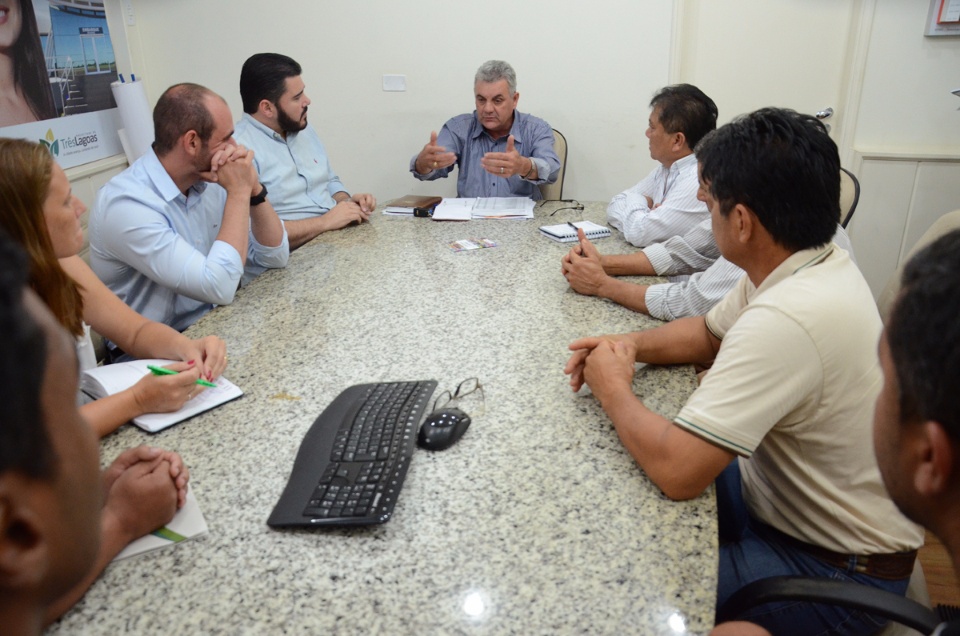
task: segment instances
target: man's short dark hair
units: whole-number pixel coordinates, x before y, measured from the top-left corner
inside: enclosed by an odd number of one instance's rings
[[[899,385],[901,420],[906,421],[938,421],[955,441],[960,442],[960,393],[957,389],[957,381],[960,376],[960,229],[940,238],[916,254],[905,267],[901,281],[902,287],[887,324],[887,338]]]
[[[716,128],[718,110],[713,100],[695,86],[688,84],[678,84],[665,87],[656,93],[650,103],[650,108],[659,108],[659,122],[668,133],[683,132],[689,148],[693,149],[705,135]]]
[[[285,55],[274,53],[260,53],[252,56],[245,61],[242,67],[240,78],[240,91],[244,113],[254,114],[258,109],[260,102],[265,99],[275,105],[286,90],[286,78],[300,76],[302,72],[301,66],[293,59]]]
[[[183,135],[192,130],[196,132],[201,142],[205,143],[211,138],[214,128],[214,120],[205,102],[208,96],[220,97],[207,88],[193,83],[182,83],[171,86],[162,94],[155,107],[153,113],[155,140],[152,147],[158,156],[164,156],[172,150]]]
[[[0,232],[0,331],[3,335],[0,350],[0,402],[5,411],[0,421],[0,474],[13,470],[35,479],[43,479],[52,476],[55,466],[55,454],[42,416],[41,393],[46,365],[47,349],[45,334],[28,312],[24,304],[28,266],[26,255],[5,233]]]
[[[740,117],[710,133],[697,145],[696,152],[701,169],[701,178],[720,205],[721,214],[726,216],[737,203],[751,209],[775,242],[793,252],[825,245],[835,234],[839,216],[840,164],[838,149],[821,122],[814,117],[786,109],[765,108]]]

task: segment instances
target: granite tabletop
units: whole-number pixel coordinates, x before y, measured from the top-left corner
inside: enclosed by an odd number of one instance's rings
[[[104,464],[126,447],[144,443],[179,451],[192,470],[191,486],[210,527],[208,536],[111,565],[78,605],[48,632],[60,634],[568,634],[704,634],[712,624],[717,567],[716,508],[712,489],[690,502],[670,502],[646,477],[623,448],[612,425],[589,392],[572,393],[562,372],[569,342],[581,336],[650,328],[659,322],[611,303],[572,292],[560,272],[560,259],[570,247],[539,235],[539,225],[583,219],[604,223],[604,203],[549,213],[562,204],[547,203],[536,211],[536,220],[490,220],[461,223],[376,214],[371,222],[322,235],[292,254],[287,269],[269,271],[238,292],[233,305],[217,308],[187,332],[191,337],[217,333],[228,342],[229,366],[224,375],[245,390],[245,397],[152,436],[128,425],[102,442]],[[273,530],[265,523],[284,486],[303,435],[322,409],[350,384],[435,378],[443,391],[472,376],[480,379],[485,397],[469,396],[461,405],[474,419],[461,441],[444,452],[416,451],[392,518],[384,525],[352,529]],[[672,418],[696,384],[689,367],[643,367],[637,373],[633,388],[651,409]],[[467,237],[491,239],[497,247],[455,253],[448,244]],[[634,251],[616,231],[596,244],[603,253]]]

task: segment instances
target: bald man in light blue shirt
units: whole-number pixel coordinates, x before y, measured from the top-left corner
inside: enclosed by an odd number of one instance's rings
[[[262,53],[251,56],[244,64],[241,72],[240,89],[245,114],[236,126],[235,136],[242,143],[255,151],[254,161],[261,183],[269,190],[269,199],[286,227],[292,251],[322,233],[368,220],[377,202],[371,194],[350,195],[331,165],[325,148],[316,131],[307,123],[307,111],[311,101],[306,95],[299,64],[288,56],[272,53]]]

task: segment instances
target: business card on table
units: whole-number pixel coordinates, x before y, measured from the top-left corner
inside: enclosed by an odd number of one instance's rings
[[[496,247],[497,243],[493,240],[482,238],[472,238],[468,239],[462,239],[449,244],[450,249],[455,252],[488,248]]]

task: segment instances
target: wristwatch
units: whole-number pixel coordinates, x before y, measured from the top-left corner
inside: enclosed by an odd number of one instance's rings
[[[260,185],[262,189],[261,189],[260,193],[255,196],[251,196],[250,201],[250,208],[261,204],[265,202],[268,192],[266,186],[261,183]]]

